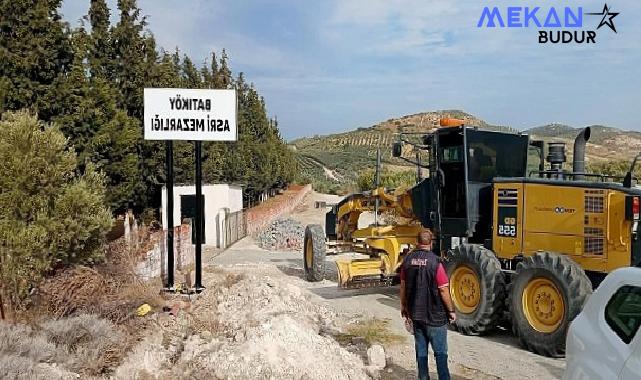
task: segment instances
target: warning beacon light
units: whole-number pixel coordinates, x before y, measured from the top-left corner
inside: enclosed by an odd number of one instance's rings
[[[443,127],[458,127],[464,125],[465,121],[460,119],[450,118],[441,118],[439,122],[440,126]]]

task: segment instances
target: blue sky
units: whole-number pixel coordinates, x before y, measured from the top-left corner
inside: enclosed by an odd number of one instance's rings
[[[641,84],[641,1],[609,1],[610,11],[620,13],[614,20],[618,34],[603,26],[597,33],[597,45],[565,45],[537,44],[537,30],[476,28],[483,6],[582,6],[585,12],[601,12],[604,1],[530,1],[375,0],[139,0],[138,5],[148,17],[149,27],[160,47],[171,51],[177,46],[197,63],[203,63],[212,50],[228,49],[234,72],[243,71],[265,97],[270,114],[278,117],[285,139],[350,130],[402,115],[439,109],[462,109],[492,123],[511,126],[522,129],[551,122],[560,122],[575,126],[602,124],[627,129],[641,130],[639,120]],[[62,13],[73,26],[87,10],[89,0],[63,0]],[[598,24],[600,17],[585,15],[584,24],[592,29]],[[117,12],[114,0],[109,0],[114,22]]]

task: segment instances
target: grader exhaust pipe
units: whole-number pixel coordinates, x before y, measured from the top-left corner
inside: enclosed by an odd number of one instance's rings
[[[573,160],[573,173],[579,173],[574,175],[574,180],[582,180],[585,178],[583,174],[585,174],[585,149],[586,143],[590,137],[591,131],[590,127],[586,127],[579,133],[575,139],[574,145]]]

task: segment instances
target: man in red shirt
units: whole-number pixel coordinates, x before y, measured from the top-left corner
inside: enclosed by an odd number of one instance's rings
[[[400,287],[401,315],[407,319],[411,319],[413,325],[418,373],[418,379],[423,380],[429,379],[427,353],[429,344],[431,343],[435,358],[439,380],[449,380],[450,376],[448,367],[447,340],[447,323],[455,320],[456,318],[449,290],[449,281],[444,267],[439,257],[432,252],[432,234],[428,229],[419,233],[417,247],[406,256],[402,264],[400,273],[401,283]]]

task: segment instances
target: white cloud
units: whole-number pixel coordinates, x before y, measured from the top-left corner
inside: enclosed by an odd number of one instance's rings
[[[403,1],[399,0],[340,0],[335,3],[334,12],[327,22],[325,37],[332,43],[341,43],[341,41],[356,42],[344,36],[351,34],[354,40],[359,40],[364,52],[382,55],[393,55],[398,54],[414,56],[422,54],[431,49],[441,49],[449,47],[451,36],[458,34],[466,26],[456,23],[463,13],[457,4],[451,1],[438,0],[434,1],[416,0]]]
[[[476,27],[483,6],[514,6],[514,0],[493,0],[489,3],[470,0],[325,0],[304,1],[274,0],[257,2],[226,0],[139,0],[139,5],[148,18],[159,47],[172,51],[176,45],[199,65],[215,50],[228,49],[234,72],[243,71],[265,96],[272,114],[277,114],[287,137],[367,125],[380,119],[437,108],[462,108],[496,123],[529,126],[557,119],[578,125],[596,121],[630,128],[636,117],[636,95],[641,84],[640,68],[636,65],[641,59],[641,26],[636,17],[641,11],[641,1],[620,1],[608,5],[621,14],[615,19],[618,35],[604,28],[598,31],[598,45],[539,45],[536,29],[489,29]],[[586,12],[600,11],[604,0],[549,0],[544,6],[583,6]],[[72,22],[87,11],[89,0],[65,0],[63,10]],[[540,0],[520,0],[517,5],[544,5]],[[593,24],[595,20],[586,17],[585,22]],[[296,130],[298,125],[305,125],[305,130]]]

